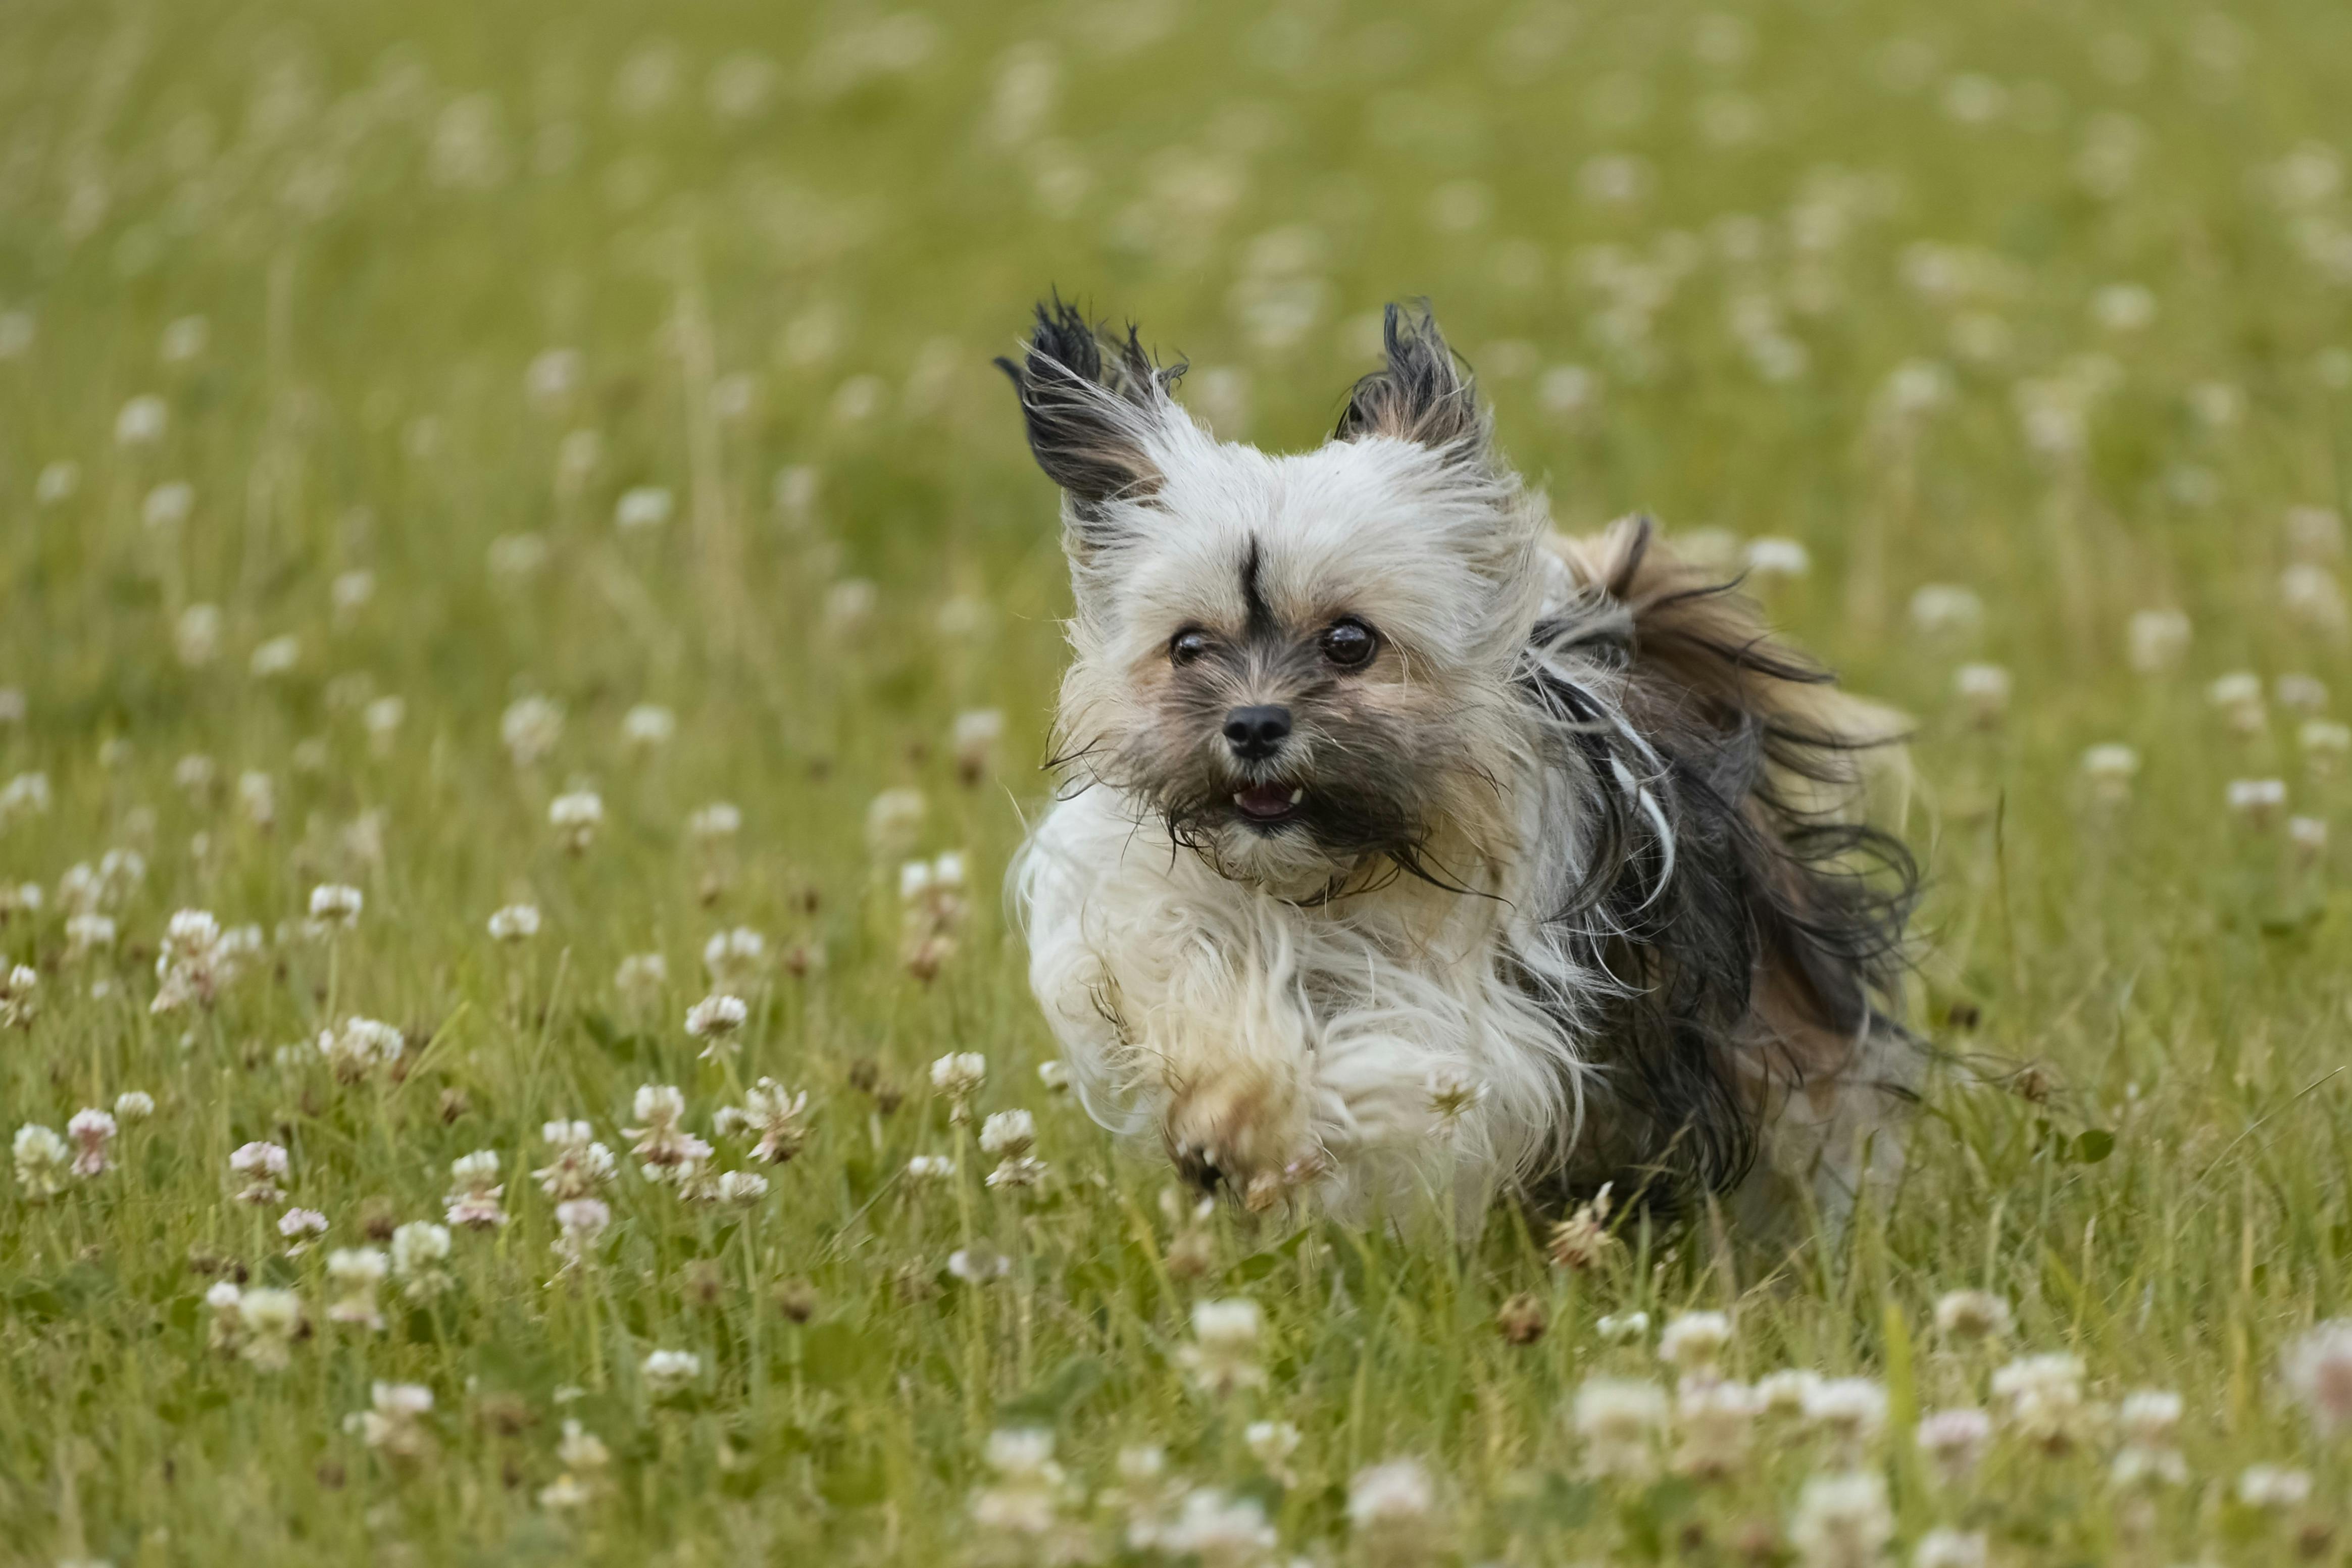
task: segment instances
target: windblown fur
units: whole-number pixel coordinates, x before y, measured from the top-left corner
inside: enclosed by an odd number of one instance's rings
[[[1090,1111],[1111,1126],[1160,1141],[1186,1175],[1261,1207],[1303,1188],[1353,1208],[1446,1171],[1465,1191],[1614,1188],[1666,1206],[1714,1191],[1785,1211],[1807,1185],[1832,1215],[1898,1156],[1893,1117],[1913,1077],[1916,1051],[1893,1017],[1913,869],[1899,841],[1861,821],[1864,758],[1894,727],[1770,636],[1748,601],[1673,556],[1645,519],[1568,540],[1494,452],[1474,387],[1425,313],[1388,312],[1384,367],[1357,384],[1329,443],[1287,456],[1215,441],[1171,396],[1177,374],[1058,302],[1043,308],[1013,379],[1038,462],[1061,487],[1076,603],[1058,716],[1064,787],[1014,869],[1036,990]]]

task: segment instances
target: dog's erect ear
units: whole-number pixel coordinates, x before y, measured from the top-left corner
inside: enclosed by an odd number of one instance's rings
[[[1021,361],[1000,358],[995,362],[1013,381],[1023,407],[1030,446],[1038,463],[1085,517],[1110,500],[1146,497],[1158,488],[1161,476],[1150,452],[1169,418],[1183,419],[1168,392],[1186,366],[1157,366],[1130,325],[1123,340],[1100,334],[1078,309],[1056,298],[1040,305]]]
[[[1485,423],[1477,404],[1474,382],[1444,340],[1425,302],[1410,313],[1392,303],[1386,308],[1383,330],[1386,367],[1363,378],[1355,386],[1333,434],[1338,441],[1385,435],[1438,448],[1483,440]]]

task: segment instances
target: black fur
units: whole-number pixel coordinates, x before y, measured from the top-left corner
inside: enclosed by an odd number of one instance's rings
[[[1358,381],[1334,431],[1334,438],[1346,441],[1384,434],[1439,448],[1481,443],[1486,430],[1472,378],[1444,340],[1424,300],[1411,318],[1394,302],[1386,307],[1383,324],[1384,368]]]
[[[1020,362],[1002,357],[993,361],[1013,382],[1023,407],[1029,445],[1041,468],[1065,492],[1082,528],[1099,524],[1107,501],[1149,496],[1160,481],[1138,437],[1144,421],[1160,416],[1169,389],[1185,371],[1183,362],[1162,368],[1140,344],[1138,329],[1130,323],[1123,339],[1107,333],[1058,295],[1038,304],[1027,346]]]

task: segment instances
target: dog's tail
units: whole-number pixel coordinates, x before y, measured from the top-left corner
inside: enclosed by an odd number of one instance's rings
[[[1839,691],[1824,670],[1772,635],[1759,607],[1733,582],[1673,553],[1647,518],[1628,518],[1592,537],[1555,542],[1583,595],[1608,602],[1622,718],[1654,757],[1642,806],[1664,817],[1672,856],[1633,857],[1594,929],[1609,933],[1612,971],[1640,977],[1622,1020],[1624,1076],[1642,1083],[1656,1134],[1669,1147],[1708,1151],[1690,1174],[1710,1187],[1729,1186],[1744,1175],[1760,1140],[1784,1175],[1792,1160],[1852,1166],[1855,1120],[1873,1103],[1909,1093],[1918,1054],[1898,1020],[1906,930],[1916,887],[1916,867],[1899,838],[1878,824],[1907,805],[1906,727],[1896,714]],[[1820,1127],[1818,1137],[1789,1139],[1791,1115]]]

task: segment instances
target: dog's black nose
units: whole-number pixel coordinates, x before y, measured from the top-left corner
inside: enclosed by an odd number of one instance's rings
[[[1230,709],[1222,730],[1235,754],[1245,760],[1261,760],[1273,755],[1291,732],[1291,716],[1288,708],[1278,706],[1249,706]]]

